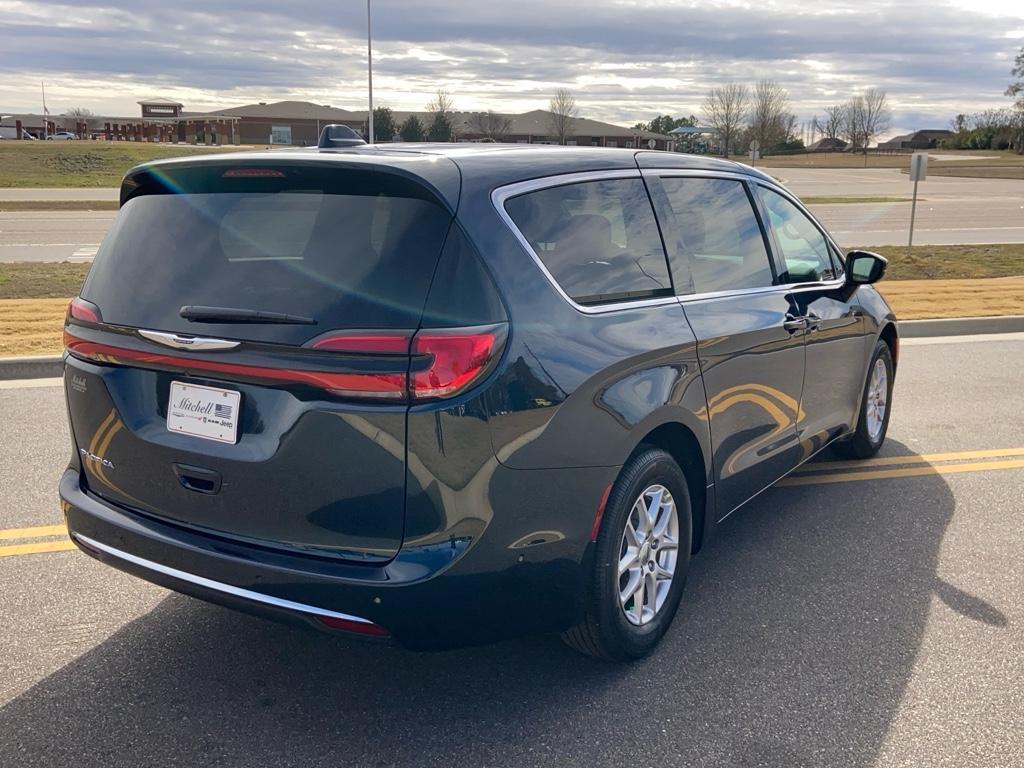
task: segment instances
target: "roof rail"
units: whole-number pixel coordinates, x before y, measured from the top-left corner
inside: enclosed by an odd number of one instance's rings
[[[346,125],[340,124],[331,124],[323,127],[321,131],[318,143],[318,147],[322,149],[329,148],[349,147],[365,145],[366,143],[356,131]]]

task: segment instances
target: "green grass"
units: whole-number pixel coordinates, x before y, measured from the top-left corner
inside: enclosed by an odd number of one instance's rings
[[[904,197],[882,196],[865,196],[859,197],[853,196],[849,197],[839,196],[808,196],[800,198],[805,205],[824,204],[846,204],[869,203],[897,203],[910,202],[911,198]],[[0,202],[0,206],[4,205]]]
[[[993,245],[934,245],[914,246],[909,257],[905,246],[872,246],[864,249],[878,253],[889,260],[886,280],[952,279],[963,278],[992,278],[1024,275],[1024,244],[997,244]]]
[[[0,201],[0,212],[41,211],[116,211],[119,207],[119,200],[18,200],[16,201]]]
[[[90,266],[89,264],[75,264],[64,262],[15,262],[13,263],[0,263],[0,299],[22,299],[55,298],[69,299],[78,294]]]
[[[237,147],[194,147],[187,145],[162,145],[146,143],[87,141],[53,142],[38,141],[1,141],[0,146],[0,187],[118,187],[125,171],[137,164],[154,160],[201,154],[237,151]]]
[[[929,159],[928,174],[938,176],[1024,179],[1024,156],[1011,151],[983,150],[952,150],[936,149],[928,151],[932,154],[954,155],[963,159],[951,160]],[[908,174],[911,154],[868,154],[867,158],[862,154],[840,153],[808,153],[764,157],[756,162],[756,166],[762,168],[895,168]],[[737,156],[730,158],[750,165],[749,157]]]

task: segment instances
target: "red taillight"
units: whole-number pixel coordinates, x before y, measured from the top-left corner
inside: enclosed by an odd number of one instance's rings
[[[110,345],[81,338],[66,328],[64,335],[65,348],[76,356],[97,362],[115,364],[139,364],[180,369],[192,372],[313,386],[339,396],[397,402],[434,400],[459,394],[480,379],[500,353],[505,340],[506,327],[502,324],[469,328],[422,330],[416,333],[396,331],[330,332],[306,344],[307,348],[317,351],[362,356],[361,360],[338,358],[348,368],[345,372],[257,366],[199,355],[173,354]],[[323,367],[323,357],[312,356],[317,364],[310,367]],[[69,307],[69,315],[78,318],[73,309]]]
[[[101,322],[98,306],[97,306],[78,297],[72,299],[68,307],[67,313],[67,317],[77,320],[94,323]]]
[[[419,355],[430,356],[429,366],[419,371],[414,367],[410,374],[409,389],[411,398],[415,400],[425,400],[452,396],[468,387],[485,371],[500,347],[501,332],[495,327],[472,329],[421,330],[414,336],[411,353],[414,357]]]
[[[412,355],[408,380],[408,397],[415,402],[454,396],[479,379],[500,352],[505,336],[505,325],[444,329],[424,329],[415,333],[398,331],[358,331],[330,332],[310,342],[308,346],[319,351],[372,355]],[[367,381],[367,388],[372,389],[375,382]]]
[[[368,331],[366,332],[329,334],[316,339],[310,344],[311,348],[324,351],[331,351],[351,353],[382,354],[408,354],[412,332],[383,332],[379,333]]]
[[[223,362],[208,358],[163,354],[107,345],[82,339],[65,330],[64,335],[64,347],[75,356],[102,363],[125,364],[133,363],[186,370],[190,372],[217,374],[228,377],[240,377],[272,382],[308,385],[343,396],[379,399],[404,400],[406,395],[406,372],[346,373],[282,368]]]
[[[225,171],[222,175],[222,178],[285,178],[286,174],[279,170],[266,168],[236,168]]]
[[[331,616],[317,616],[318,621],[330,628],[364,635],[380,637],[386,637],[390,635],[388,631],[379,625],[368,622]]]

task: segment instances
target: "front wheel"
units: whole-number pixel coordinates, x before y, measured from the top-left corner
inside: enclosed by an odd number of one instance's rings
[[[835,444],[836,453],[849,458],[864,459],[875,455],[881,447],[885,439],[891,411],[891,399],[894,376],[894,367],[890,349],[884,341],[879,340],[876,345],[869,369],[861,404],[857,428],[850,437]]]
[[[573,648],[588,655],[613,660],[631,660],[643,657],[656,646],[669,627],[677,611],[687,576],[691,548],[692,526],[691,504],[685,476],[671,456],[658,448],[648,448],[633,457],[623,468],[609,496],[597,540],[585,615],[578,625],[563,634],[563,639]]]

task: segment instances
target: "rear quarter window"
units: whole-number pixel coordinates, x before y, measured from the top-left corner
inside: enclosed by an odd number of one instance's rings
[[[579,304],[594,305],[640,299],[672,294],[672,286],[660,234],[643,181],[638,178],[589,181],[551,187],[513,197],[505,202],[505,210],[547,270],[566,294]]]

